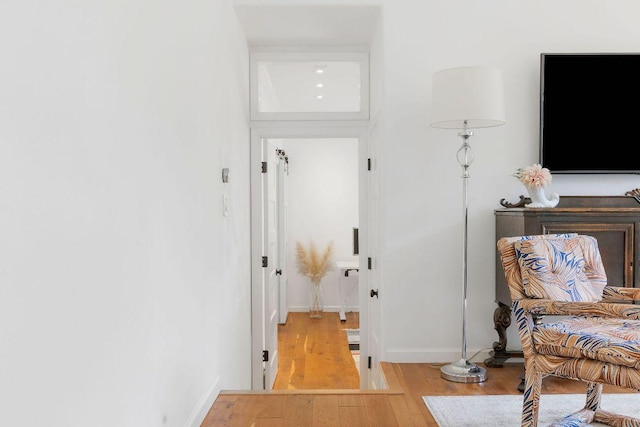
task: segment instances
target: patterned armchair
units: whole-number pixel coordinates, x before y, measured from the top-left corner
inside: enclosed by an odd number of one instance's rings
[[[633,300],[640,300],[640,289],[608,286],[596,239],[589,235],[565,234],[525,236],[501,238],[497,244],[511,297],[525,361],[525,380],[523,402],[522,427],[537,427],[540,392],[543,378],[549,375],[586,382],[586,400],[585,407],[559,421],[555,426],[579,426],[594,422],[623,427],[640,426],[640,420],[608,412],[599,408],[603,385],[607,384],[640,391],[640,305],[635,305]],[[553,321],[541,318],[545,316],[561,316]]]

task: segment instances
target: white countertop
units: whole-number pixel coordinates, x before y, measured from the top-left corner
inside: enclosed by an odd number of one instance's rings
[[[359,269],[359,262],[356,258],[356,260],[344,260],[336,261],[336,266],[337,264],[338,269],[342,270],[353,269]]]

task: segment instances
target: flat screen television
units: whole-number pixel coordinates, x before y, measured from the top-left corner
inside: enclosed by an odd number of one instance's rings
[[[640,53],[542,53],[540,65],[540,163],[554,174],[602,174],[607,173],[630,174],[640,174],[640,139],[636,128],[640,118]]]

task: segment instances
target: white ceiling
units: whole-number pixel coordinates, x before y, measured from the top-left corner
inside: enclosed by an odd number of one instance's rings
[[[235,0],[234,5],[237,15],[246,35],[249,44],[253,46],[275,46],[328,45],[332,46],[357,45],[370,45],[380,14],[380,6],[370,5],[326,4],[319,4],[318,2],[286,1],[263,0],[241,1]]]

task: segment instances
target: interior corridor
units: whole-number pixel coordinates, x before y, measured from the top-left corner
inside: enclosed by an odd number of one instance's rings
[[[322,318],[311,318],[307,312],[290,312],[286,324],[278,325],[278,348],[279,356],[278,373],[274,385],[273,390],[312,389],[360,389],[360,380],[356,362],[359,358],[359,351],[350,350],[346,329],[359,329],[359,312],[346,312],[346,322],[341,322],[337,312],[324,312]]]

